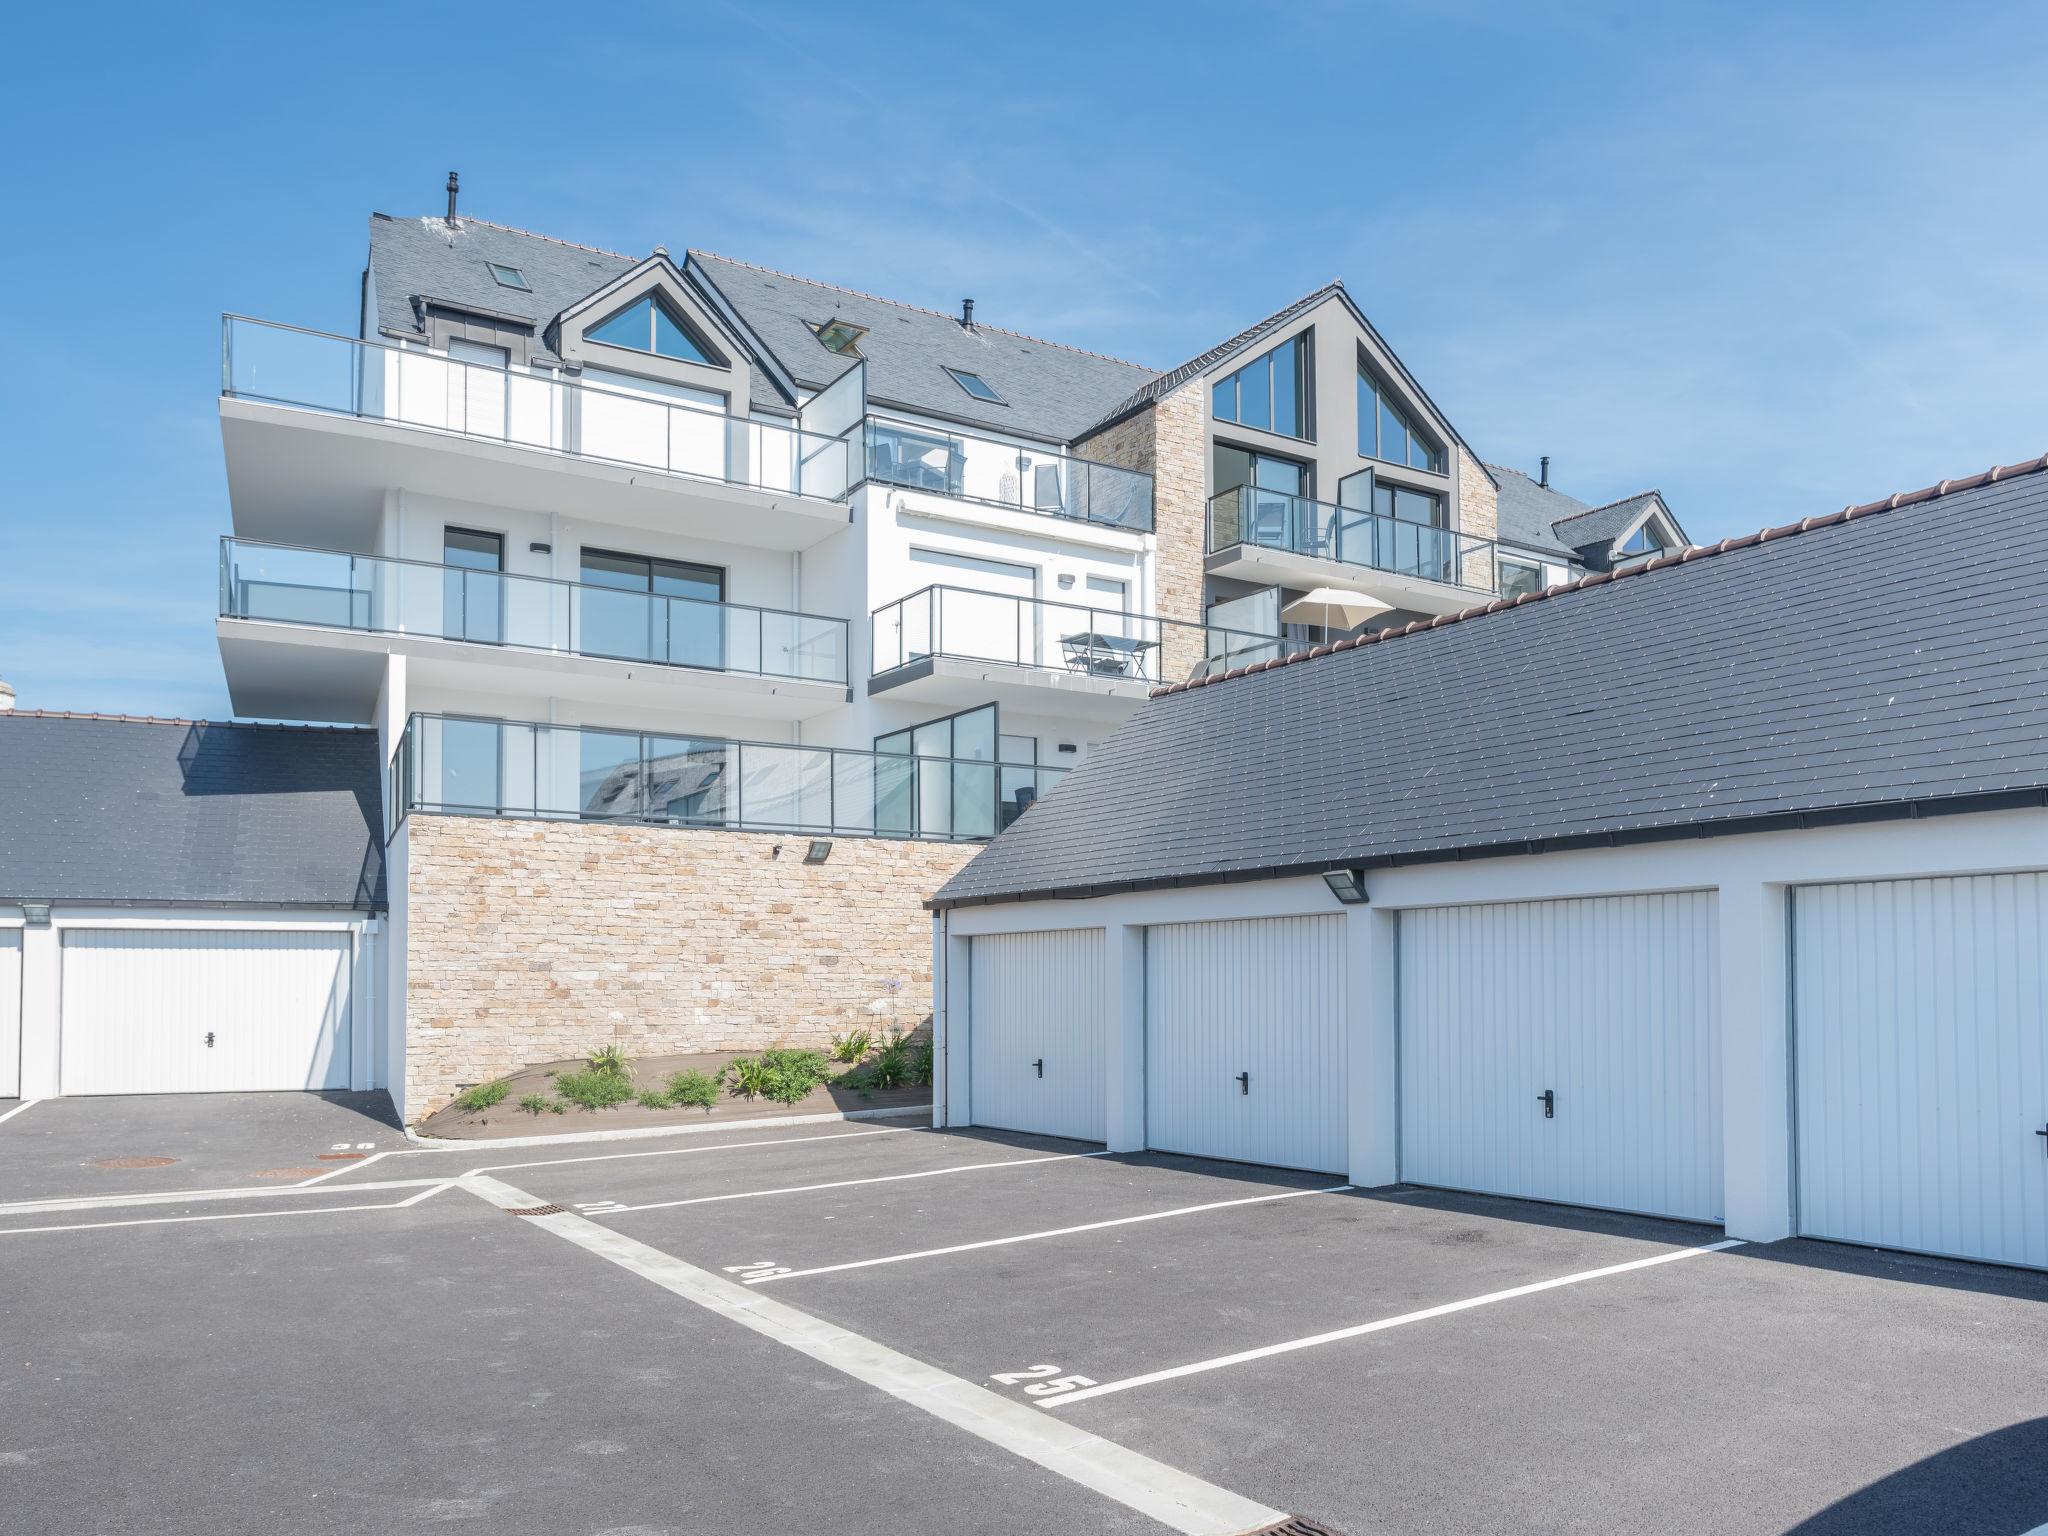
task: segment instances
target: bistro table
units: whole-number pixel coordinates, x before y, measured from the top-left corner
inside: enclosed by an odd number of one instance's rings
[[[1099,676],[1130,676],[1142,674],[1143,652],[1157,648],[1158,641],[1105,634],[1090,630],[1061,636],[1069,667]]]

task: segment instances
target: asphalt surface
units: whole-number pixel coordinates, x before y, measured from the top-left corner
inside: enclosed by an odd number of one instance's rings
[[[1429,1191],[1333,1191],[1339,1180],[998,1133],[953,1133],[884,1125],[826,1125],[556,1148],[391,1152],[318,1186],[247,1199],[0,1216],[0,1524],[39,1531],[382,1531],[452,1523],[513,1532],[1156,1532],[1167,1527],[778,1343],[445,1182],[474,1168],[705,1271],[757,1277],[753,1291],[1229,1491],[1349,1532],[1952,1533],[2022,1536],[2048,1519],[2048,1276],[1799,1241],[1698,1253],[1719,1230]],[[102,1101],[32,1144],[20,1134],[59,1100],[0,1124],[0,1168],[41,1195],[78,1195],[80,1143],[118,1140],[123,1102],[137,1107],[133,1145],[189,1146],[209,1176],[153,1188],[200,1187],[230,1167],[281,1165],[337,1125],[334,1103],[281,1097],[211,1128],[226,1101]],[[1640,1266],[1048,1407],[1024,1388],[1069,1374],[1108,1385],[1630,1263]]]

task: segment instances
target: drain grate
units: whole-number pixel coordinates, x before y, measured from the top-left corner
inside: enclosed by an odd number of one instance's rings
[[[513,1208],[505,1208],[507,1214],[524,1217],[566,1214],[566,1208],[558,1204],[549,1203],[531,1207]]]
[[[97,1160],[93,1166],[103,1169],[116,1170],[149,1169],[172,1165],[179,1160],[166,1156],[116,1156]]]
[[[1342,1536],[1335,1529],[1319,1522],[1305,1517],[1295,1516],[1277,1524],[1261,1528],[1250,1536]]]

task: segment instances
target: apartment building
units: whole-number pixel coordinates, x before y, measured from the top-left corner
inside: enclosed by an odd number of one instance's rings
[[[220,407],[234,530],[221,549],[220,652],[237,714],[374,726],[385,762],[390,908],[380,1030],[384,1078],[408,1116],[428,1112],[464,1084],[613,1037],[640,1049],[739,1049],[862,1025],[914,1029],[928,1014],[931,937],[920,906],[984,842],[1051,793],[1157,687],[1229,670],[1356,629],[1457,612],[1616,557],[1642,524],[1574,544],[1566,520],[1593,510],[1480,461],[1340,285],[1323,288],[1168,373],[1017,333],[974,311],[922,309],[699,251],[629,257],[459,214],[452,177],[445,214],[372,217],[356,337],[227,316]],[[1683,540],[1659,501],[1649,539]]]

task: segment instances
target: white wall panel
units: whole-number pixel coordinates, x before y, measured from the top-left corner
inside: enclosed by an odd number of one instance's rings
[[[186,930],[80,929],[63,933],[60,1089],[65,1094],[148,1093],[348,1088],[350,1080],[351,936],[345,932],[198,928]]]
[[[0,1098],[16,1097],[20,1091],[22,972],[22,933],[18,930],[0,930]]]
[[[1402,1177],[1410,1182],[1717,1221],[1722,1211],[1715,908],[1711,894],[1676,893],[1422,909],[1402,912],[1400,950]],[[1555,1092],[1556,1117],[1546,1118],[1539,1098]]]
[[[1193,923],[1151,927],[1146,936],[1147,1146],[1217,1158],[1343,1173],[1348,1162],[1344,1036],[1344,918],[1325,916]]]
[[[1104,933],[1097,929],[984,936],[973,940],[970,949],[970,1123],[1099,1142],[1106,1136],[1104,980]]]
[[[1793,894],[1799,1230],[1809,1235],[2048,1268],[2048,1139],[2035,1133],[2048,1128],[2048,893],[2039,872],[1802,887]]]

